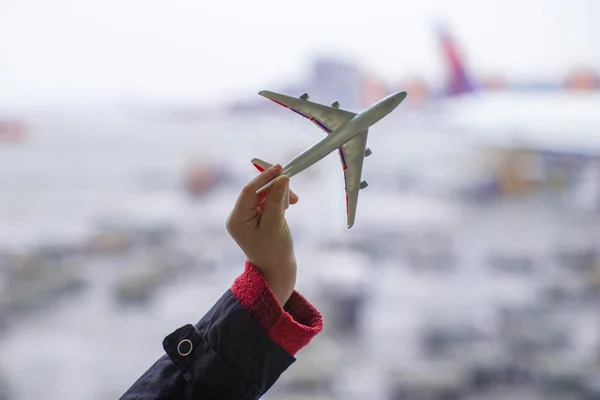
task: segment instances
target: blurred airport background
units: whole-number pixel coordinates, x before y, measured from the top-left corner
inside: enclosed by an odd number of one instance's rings
[[[500,399],[600,399],[600,90],[599,3],[593,0],[498,1],[344,2],[340,1],[288,3],[263,0],[253,2],[6,0],[0,1],[0,400],[117,399],[162,353],[162,338],[184,324],[197,322],[243,269],[243,256],[224,230],[225,219],[242,185],[256,173],[249,161],[254,157],[284,164],[324,134],[293,113],[255,94],[263,88],[298,97],[307,91],[312,100],[356,112],[398,89],[409,92],[406,102],[370,130],[368,147],[374,152],[365,162],[364,175],[370,186],[361,192],[355,227],[345,229],[343,173],[335,153],[291,181],[301,201],[288,211],[300,266],[298,289],[324,313],[325,328],[265,397],[272,400],[328,399],[451,400]]]

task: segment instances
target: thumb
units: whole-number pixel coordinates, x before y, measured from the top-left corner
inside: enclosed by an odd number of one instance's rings
[[[281,175],[276,180],[272,187],[268,191],[261,219],[261,223],[268,225],[278,224],[285,214],[285,207],[284,207],[286,192],[287,192],[290,178],[285,175]]]

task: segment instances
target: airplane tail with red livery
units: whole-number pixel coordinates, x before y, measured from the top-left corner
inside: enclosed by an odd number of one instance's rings
[[[462,55],[454,38],[445,27],[438,27],[437,32],[441,47],[448,75],[448,80],[445,85],[445,91],[447,96],[454,96],[475,91],[475,86],[468,72]]]
[[[251,161],[252,163],[259,172],[262,172],[272,167],[274,165],[258,158],[253,158]],[[288,187],[284,200],[284,209],[288,209],[290,202],[290,191]]]

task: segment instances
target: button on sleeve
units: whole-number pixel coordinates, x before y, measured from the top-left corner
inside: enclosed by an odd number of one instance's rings
[[[193,325],[185,325],[165,338],[162,345],[168,356],[181,374],[192,387],[194,392],[204,394],[211,398],[237,399],[249,391],[253,390],[253,384],[242,379],[207,343]]]

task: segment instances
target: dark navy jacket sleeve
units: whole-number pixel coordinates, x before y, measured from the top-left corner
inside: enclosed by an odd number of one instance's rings
[[[308,344],[313,337],[322,330],[322,318],[319,312],[295,290],[284,307],[279,304],[266,282],[255,268],[247,261],[244,273],[236,279],[233,285],[196,325],[185,325],[165,338],[162,344],[166,354],[144,373],[123,396],[120,400],[156,400],[160,399],[197,400],[241,400],[258,399],[274,384],[279,377],[294,361],[296,352]]]

